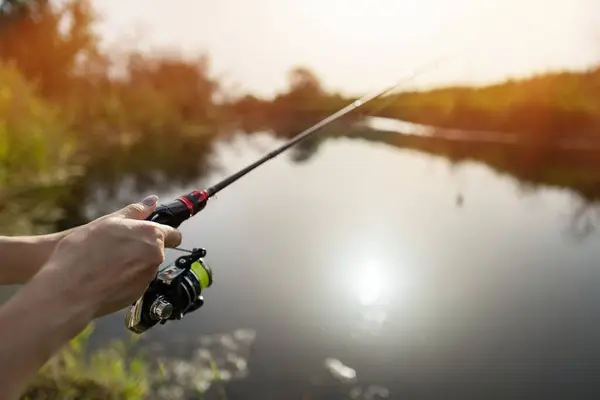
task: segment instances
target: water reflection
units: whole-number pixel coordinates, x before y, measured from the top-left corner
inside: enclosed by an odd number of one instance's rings
[[[207,292],[204,308],[180,321],[156,328],[144,336],[144,344],[160,343],[173,358],[194,362],[207,357],[196,337],[247,327],[257,332],[252,354],[244,368],[250,372],[243,383],[231,380],[226,387],[231,398],[263,398],[275,392],[281,398],[297,398],[327,358],[341,360],[355,370],[361,386],[323,390],[366,399],[387,391],[401,398],[528,398],[524,382],[533,384],[545,398],[578,398],[597,389],[600,324],[595,319],[600,298],[600,250],[592,228],[598,224],[596,174],[589,171],[595,160],[573,157],[562,165],[578,183],[567,188],[565,174],[548,163],[505,148],[452,145],[442,141],[431,144],[387,136],[354,137],[333,134],[331,138],[306,142],[296,153],[284,154],[219,194],[200,215],[182,225],[183,247],[205,246],[216,282]],[[210,153],[198,153],[199,166],[187,160],[198,172],[167,187],[135,185],[136,167],[126,175],[92,174],[78,186],[88,207],[80,214],[89,217],[136,199],[152,188],[164,201],[196,187],[207,186],[259,157],[282,141],[266,133],[239,134],[212,144]],[[103,319],[96,332],[107,338],[124,334],[122,314]],[[143,174],[158,183],[169,176]],[[582,233],[588,240],[571,241]],[[241,364],[224,356],[233,366]]]
[[[197,342],[198,348],[193,351],[191,358],[187,359],[176,358],[168,355],[159,357],[161,367],[155,380],[159,383],[156,396],[161,399],[167,400],[188,398],[196,393],[204,393],[216,384],[222,390],[222,385],[230,381],[246,378],[248,374],[248,362],[250,358],[253,344],[256,338],[256,332],[248,329],[238,329],[230,333],[206,335],[201,335]]]
[[[184,137],[177,140],[151,140],[106,156],[99,156],[82,177],[62,197],[59,205],[63,215],[56,228],[65,229],[111,211],[152,191],[177,195],[182,191],[208,185],[261,156],[282,142],[283,134],[233,132],[224,139],[212,140],[201,137]],[[475,161],[483,163],[500,174],[514,177],[518,192],[526,195],[550,188],[564,188],[579,198],[586,209],[585,215],[590,216],[594,210],[599,208],[600,192],[600,167],[596,151],[559,150],[540,145],[536,146],[504,144],[479,132],[462,133],[460,140],[440,134],[435,128],[382,118],[369,118],[355,125],[338,124],[300,144],[288,153],[280,156],[291,160],[298,165],[309,164],[328,143],[334,143],[343,138],[350,138],[360,143],[383,143],[392,149],[411,149],[441,157],[450,161],[448,167]],[[582,212],[574,211],[572,221],[566,223],[566,227],[576,238],[592,235],[598,227],[596,218],[582,218]],[[463,192],[454,197],[457,208],[463,207],[469,199]],[[353,159],[361,164],[363,158],[361,154],[355,154]],[[329,164],[326,168],[343,168],[343,164]],[[365,181],[361,172],[357,172],[356,179]],[[503,134],[503,140],[510,137]],[[477,141],[472,140],[475,134]]]
[[[387,399],[391,392],[385,387],[377,385],[372,385],[362,386],[357,383],[358,379],[356,370],[346,365],[340,360],[333,358],[327,358],[324,363],[324,367],[331,377],[340,383],[344,389],[343,391],[346,399],[360,400],[378,400]]]
[[[339,360],[331,358],[327,358],[324,363],[325,369],[337,380],[343,383],[351,383],[356,381],[356,371],[353,369],[345,365]]]
[[[381,269],[375,261],[371,261],[362,266],[361,265],[361,270],[356,278],[359,280],[358,291],[358,297],[361,304],[365,306],[372,305],[374,304],[383,296],[386,289],[385,284],[386,281]]]
[[[382,307],[368,307],[360,310],[360,318],[357,322],[352,336],[355,338],[360,338],[366,336],[376,336],[380,334],[388,317],[388,311]]]
[[[215,283],[206,296],[205,308],[185,319],[150,332],[145,340],[181,350],[173,353],[188,358],[200,344],[178,340],[247,326],[258,333],[252,357],[248,363],[250,381],[292,397],[301,390],[292,382],[309,378],[326,358],[344,359],[366,383],[379,384],[401,397],[407,387],[418,388],[422,398],[430,398],[449,383],[473,378],[471,390],[488,398],[496,389],[484,377],[505,373],[505,394],[520,395],[520,380],[534,372],[547,385],[563,376],[561,370],[592,362],[600,350],[595,338],[600,329],[590,318],[600,300],[598,293],[600,248],[590,240],[576,245],[563,238],[575,195],[548,187],[524,195],[515,179],[497,174],[481,164],[469,163],[456,170],[449,161],[412,150],[340,137],[320,144],[319,151],[300,165],[285,154],[220,194],[198,218],[183,225],[184,247],[203,246],[208,249],[208,259],[215,272]],[[279,141],[264,135],[240,135],[216,144],[211,163],[219,168],[189,185],[200,186],[211,183],[259,156]],[[261,393],[257,386],[244,387],[231,383],[227,389],[233,393]],[[454,200],[457,182],[469,206],[457,210]],[[123,330],[121,317],[105,320],[105,329]],[[171,198],[186,187],[160,193],[160,198]],[[369,386],[364,384],[359,395],[364,396]],[[578,332],[579,340],[573,342],[573,332]],[[465,393],[457,386],[452,394]]]
[[[365,389],[358,387],[351,390],[349,394],[349,398],[355,400],[374,400],[385,399],[389,397],[390,391],[384,387],[373,385],[374,386],[369,386]]]
[[[589,238],[597,231],[600,226],[600,207],[599,205],[578,200],[573,202],[576,203],[571,207],[571,211],[569,213],[567,231],[568,235],[578,241],[581,241]]]

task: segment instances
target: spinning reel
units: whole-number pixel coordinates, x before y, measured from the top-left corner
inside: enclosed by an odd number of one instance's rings
[[[162,325],[171,320],[181,320],[183,316],[200,308],[204,303],[202,292],[212,285],[213,278],[211,269],[203,258],[207,254],[205,249],[200,248],[189,251],[190,254],[181,256],[158,273],[156,278],[152,281],[143,296],[138,299],[129,309],[126,316],[126,325],[128,329],[138,334],[143,333],[158,323]],[[176,249],[182,251],[188,250]]]

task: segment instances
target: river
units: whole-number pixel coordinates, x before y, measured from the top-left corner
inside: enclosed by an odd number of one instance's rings
[[[202,213],[182,226],[183,247],[204,247],[215,276],[213,286],[205,292],[205,307],[179,321],[160,326],[143,335],[143,345],[163,355],[192,359],[202,336],[243,329],[256,335],[247,355],[247,375],[224,387],[229,399],[306,398],[301,395],[313,392],[313,398],[469,399],[596,398],[600,393],[600,323],[596,318],[600,301],[600,242],[594,234],[581,238],[574,233],[573,221],[580,199],[566,190],[542,186],[527,190],[515,179],[473,161],[454,166],[444,158],[360,139],[336,138],[325,141],[313,156],[303,162],[294,162],[288,153],[278,157],[219,194]],[[279,141],[266,134],[239,135],[216,146],[211,159],[217,167],[191,185],[155,192],[165,202],[193,188],[207,186],[263,154]],[[326,359],[334,359],[355,370],[355,382],[334,384],[322,376]],[[126,334],[121,313],[98,320],[95,336],[102,342]],[[366,395],[367,389],[378,387],[380,397]],[[179,255],[169,250],[168,260]]]

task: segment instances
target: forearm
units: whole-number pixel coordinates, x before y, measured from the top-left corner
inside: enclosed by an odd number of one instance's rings
[[[0,285],[22,284],[26,282],[36,274],[47,260],[58,242],[72,230],[69,230],[51,234],[35,236],[22,236],[12,237],[0,236]]]
[[[29,382],[46,362],[64,345],[81,331],[92,320],[95,310],[79,295],[60,286],[64,280],[59,271],[45,268],[0,308],[0,374],[3,383],[0,387],[0,398],[9,400],[18,399],[25,390]]]

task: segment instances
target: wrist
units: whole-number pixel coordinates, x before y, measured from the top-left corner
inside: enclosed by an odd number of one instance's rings
[[[40,301],[48,301],[52,307],[53,311],[58,311],[56,317],[58,322],[65,320],[81,321],[81,323],[87,324],[92,319],[99,306],[89,294],[84,292],[82,286],[75,284],[68,272],[69,268],[63,268],[67,265],[59,265],[60,260],[51,260],[44,265],[26,286],[27,290],[31,291],[34,297]]]
[[[39,323],[42,328],[63,333],[67,335],[75,334],[92,320],[96,309],[92,303],[80,292],[79,288],[70,286],[62,271],[48,263],[15,295],[18,304],[15,308],[15,313],[20,311],[31,313],[29,306],[39,310]],[[27,310],[23,309],[27,305]]]
[[[0,237],[0,252],[1,256],[0,265],[0,284],[6,285],[17,284],[22,284],[28,281],[39,272],[42,266],[46,263],[53,252],[56,246],[71,230],[51,234],[35,236]]]

